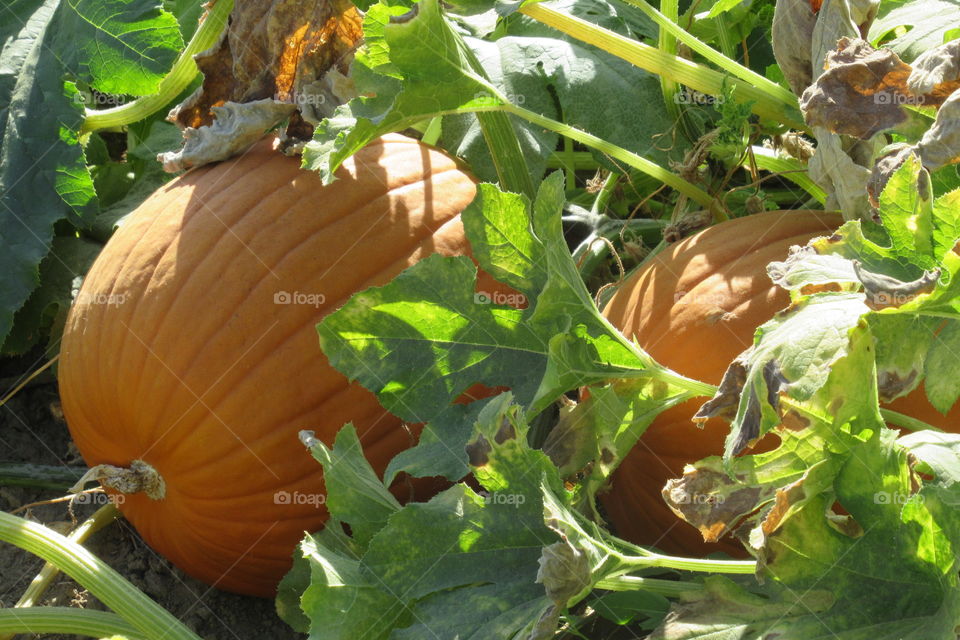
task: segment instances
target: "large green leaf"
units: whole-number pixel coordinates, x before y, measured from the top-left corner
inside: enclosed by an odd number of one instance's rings
[[[176,17],[163,9],[159,0],[63,0],[57,25],[58,37],[56,52],[65,69],[75,77],[87,82],[94,88],[104,93],[142,95],[154,93],[160,81],[171,67],[184,45]]]
[[[82,118],[83,106],[76,88],[63,80],[64,71],[56,52],[65,44],[57,26],[58,3],[52,0],[42,3],[21,0],[12,6],[13,18],[3,23],[7,31],[0,57],[0,115],[4,116],[0,124],[0,270],[4,275],[0,282],[0,343],[6,338],[12,327],[14,313],[23,305],[39,283],[39,264],[49,252],[54,223],[67,216],[88,222],[97,211],[94,190],[76,134]]]

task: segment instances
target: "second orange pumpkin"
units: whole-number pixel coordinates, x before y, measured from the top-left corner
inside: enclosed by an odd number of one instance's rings
[[[678,243],[654,258],[619,288],[602,313],[628,337],[634,337],[657,361],[685,376],[718,385],[727,365],[753,342],[754,329],[790,303],[787,292],[773,285],[765,272],[767,263],[784,259],[791,245],[805,245],[810,238],[831,233],[842,223],[841,216],[811,211],[768,212],[721,223]],[[721,452],[730,424],[720,419],[710,419],[701,430],[690,419],[705,399],[697,398],[662,412],[615,472],[610,490],[600,498],[616,533],[627,540],[682,555],[701,555],[714,551],[742,554],[742,549],[736,543],[704,543],[698,531],[678,518],[664,503],[660,491],[668,479],[680,476],[684,465]],[[948,424],[960,424],[960,407],[945,417],[928,404],[922,388],[888,405],[894,409],[945,429]]]

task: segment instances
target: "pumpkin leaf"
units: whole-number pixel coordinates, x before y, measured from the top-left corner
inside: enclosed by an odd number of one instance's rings
[[[571,477],[587,469],[585,477],[576,484],[571,500],[580,512],[594,514],[600,519],[595,506],[595,494],[608,483],[610,476],[659,413],[689,398],[689,393],[666,383],[649,378],[632,379],[591,387],[589,397],[572,408],[561,412],[560,420],[547,437],[543,449],[560,470],[562,477]]]
[[[859,324],[861,316],[869,311],[861,293],[828,293],[810,297],[758,328],[755,345],[742,356],[741,366],[745,367],[745,380],[737,403],[737,412],[725,445],[725,459],[730,459],[780,422],[780,395],[785,393],[797,401],[808,401],[826,381],[837,361],[848,353],[849,331]],[[699,412],[696,419],[704,419],[716,414],[709,402]]]
[[[897,444],[908,449],[912,455],[922,463],[934,478],[934,483],[947,488],[952,487],[960,482],[960,467],[956,463],[960,456],[960,435],[929,430],[910,433],[897,439]]]
[[[925,363],[923,374],[925,378],[925,388],[927,396],[933,406],[942,413],[946,414],[960,397],[960,378],[955,374],[957,361],[960,356],[960,320],[950,319],[932,339]]]
[[[58,29],[69,44],[61,42],[57,48],[59,59],[71,74],[87,82],[100,92],[121,95],[146,95],[155,93],[161,80],[172,66],[184,45],[176,17],[167,11],[155,0],[68,0],[61,3]]]
[[[751,491],[770,503],[751,519],[750,547],[758,556],[761,585],[708,578],[705,593],[686,595],[651,638],[709,637],[698,632],[709,615],[711,634],[773,635],[790,639],[831,637],[854,640],[872,638],[949,638],[960,617],[960,593],[956,572],[960,533],[960,512],[956,511],[958,450],[955,437],[923,431],[896,441],[896,432],[885,427],[877,409],[871,333],[863,325],[852,332],[848,355],[837,363],[827,385],[818,392],[836,411],[814,415],[782,432],[784,446],[801,455],[786,465],[777,464],[778,450],[733,460],[732,468],[741,471],[754,457],[764,475],[735,473],[736,484],[718,466],[714,475],[703,475],[701,490],[714,491],[714,496],[750,497]],[[933,482],[925,482],[912,473],[905,446],[913,447],[935,477]],[[737,510],[749,514],[752,506],[747,499]],[[734,493],[722,494],[724,486],[736,487]]]
[[[587,131],[631,151],[662,162],[683,152],[679,147],[669,153],[657,144],[656,135],[671,128],[657,78],[622,60],[559,34],[544,32],[543,25],[512,15],[490,40],[460,36],[434,0],[423,0],[408,11],[406,6],[382,3],[371,6],[364,20],[365,43],[353,65],[359,97],[338,108],[333,116],[319,124],[304,152],[304,166],[316,170],[329,182],[341,162],[374,138],[437,116],[444,116],[442,143],[452,152],[466,159],[480,179],[493,181],[499,177],[475,112],[496,110],[502,106],[500,95],[514,104]],[[541,176],[559,136],[527,121],[509,120],[532,175]],[[605,24],[630,35],[640,21],[625,7],[622,19],[609,4],[578,3],[578,9],[607,14]],[[601,153],[593,154],[598,162],[614,170],[617,166]],[[645,118],[634,118],[634,104],[646,104]],[[619,99],[597,103],[596,95],[617,95]],[[463,6],[459,8],[470,13],[477,7]]]
[[[375,533],[383,527],[390,515],[400,509],[400,504],[392,494],[387,490],[363,455],[361,444],[352,424],[347,424],[338,432],[333,449],[329,448],[309,431],[301,432],[300,437],[313,456],[324,468],[324,481],[327,491],[324,502],[331,516],[350,523],[354,540],[363,547]]]
[[[40,286],[32,292],[24,305],[16,312],[12,329],[3,345],[3,352],[9,354],[23,353],[49,336],[52,348],[59,342],[60,327],[72,300],[71,291],[75,283],[87,270],[102,248],[101,244],[83,238],[73,237],[56,237],[52,239],[50,252],[39,264]]]
[[[4,5],[4,20],[0,28],[0,243],[0,270],[5,274],[0,286],[0,344],[4,343],[12,327],[15,315],[41,283],[40,262],[60,259],[51,249],[54,224],[65,218],[79,228],[89,225],[98,211],[97,197],[78,134],[91,88],[108,94],[139,95],[153,93],[183,47],[176,18],[153,0],[15,0]],[[27,309],[17,321],[26,323],[3,351],[19,352],[25,347],[24,336],[39,335],[42,314]],[[38,298],[69,296],[69,287],[48,284]]]
[[[907,61],[912,61],[925,51],[937,46],[950,39],[947,35],[960,20],[960,3],[956,0],[886,0],[878,5],[877,16],[869,28],[869,40],[875,44],[882,42],[884,46],[892,49]],[[889,38],[892,33],[895,37]]]
[[[474,246],[481,247],[476,255],[481,267],[519,286],[531,303],[523,310],[492,303],[488,296],[476,291],[476,269],[468,258],[429,257],[408,269],[388,285],[359,293],[318,325],[321,345],[334,367],[379,395],[382,404],[398,416],[414,422],[427,422],[437,417],[472,384],[510,388],[517,400],[539,412],[563,393],[585,383],[609,378],[616,371],[641,371],[649,362],[601,317],[578,274],[562,235],[561,214],[564,196],[560,172],[544,181],[532,206],[524,197],[501,194],[492,186],[481,187],[478,200],[463,213],[466,228]],[[585,344],[577,352],[577,368],[568,369],[571,349],[559,348],[555,336],[569,332]],[[484,248],[490,238],[497,246]],[[463,446],[451,446],[451,451],[461,451]]]
[[[535,582],[541,550],[558,539],[544,524],[542,488],[544,482],[560,495],[564,492],[555,468],[543,453],[530,448],[526,439],[528,426],[521,408],[512,404],[511,394],[505,393],[484,403],[468,445],[473,473],[484,490],[478,493],[465,484],[457,484],[426,503],[410,503],[391,515],[377,532],[359,559],[329,548],[308,535],[301,549],[311,558],[314,580],[301,599],[303,611],[311,621],[311,632],[322,638],[373,637],[407,638],[512,637],[540,617],[550,604],[543,588]],[[347,486],[329,486],[331,502],[336,491],[346,500]]]
[[[39,264],[49,253],[53,235],[53,224],[70,216],[75,221],[90,221],[97,210],[93,186],[77,136],[83,112],[83,102],[74,84],[63,80],[64,69],[57,55],[68,38],[58,35],[58,20],[64,10],[53,0],[45,2],[21,0],[7,10],[14,13],[2,25],[3,47],[0,51],[0,214],[0,270],[5,274],[0,283],[0,341],[4,340],[11,330],[15,313],[26,301],[39,284]],[[31,332],[34,328],[26,327],[20,332]]]

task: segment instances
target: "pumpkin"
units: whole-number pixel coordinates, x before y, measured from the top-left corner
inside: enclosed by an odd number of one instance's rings
[[[603,310],[605,316],[661,363],[683,375],[718,385],[728,364],[753,342],[754,329],[790,303],[787,292],[773,285],[766,274],[766,264],[785,258],[791,245],[804,245],[812,237],[831,233],[843,222],[839,216],[814,211],[766,212],[721,223],[677,243],[651,260],[620,286]],[[662,412],[652,423],[612,476],[610,490],[600,498],[617,535],[638,544],[652,545],[671,553],[700,556],[715,550],[741,556],[744,550],[733,542],[705,543],[697,530],[676,517],[663,500],[660,491],[669,479],[681,476],[684,465],[711,455],[721,455],[730,424],[720,419],[709,419],[701,431],[690,419],[705,399],[696,398]],[[931,406],[920,388],[888,406],[942,428],[960,424],[960,406],[945,417]],[[776,437],[771,435],[760,441],[754,451],[775,447]]]
[[[398,419],[383,410],[373,394],[346,379],[329,365],[319,348],[315,324],[359,290],[385,284],[411,264],[432,253],[466,254],[468,248],[459,214],[475,195],[475,182],[452,158],[412,139],[393,134],[370,144],[343,165],[333,185],[323,186],[318,175],[278,152],[274,140],[264,139],[240,157],[186,173],[150,196],[115,233],[85,278],[63,332],[59,377],[63,409],[72,437],[88,465],[108,464],[126,468],[139,459],[160,492],[119,494],[111,489],[119,508],[148,544],[190,575],[227,591],[269,597],[292,562],[292,554],[305,531],[319,530],[326,520],[321,467],[297,440],[300,429],[311,429],[329,445],[344,423],[353,421],[370,462],[381,473],[392,456],[411,445],[411,436]],[[482,273],[480,290],[498,287]]]

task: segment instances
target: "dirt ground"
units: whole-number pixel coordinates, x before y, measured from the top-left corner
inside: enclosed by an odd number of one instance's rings
[[[215,590],[185,575],[143,543],[133,528],[126,521],[120,520],[95,534],[85,546],[205,639],[264,640],[302,638],[277,617],[273,601],[235,595]],[[58,417],[58,397],[55,384],[49,377],[46,382],[28,387],[0,408],[0,461],[79,465],[84,464],[72,447],[66,426]],[[0,542],[0,607],[11,607],[20,597],[43,564],[41,560],[9,544]],[[104,608],[95,598],[62,574],[51,587],[43,604],[64,606],[71,605],[94,609]],[[63,496],[61,491],[0,486],[0,509],[10,513],[24,505]],[[29,518],[60,530],[69,528],[71,518],[66,503],[31,507],[27,512]],[[93,512],[97,505],[78,505],[73,508],[79,522]],[[6,395],[11,378],[0,376],[0,397]]]

